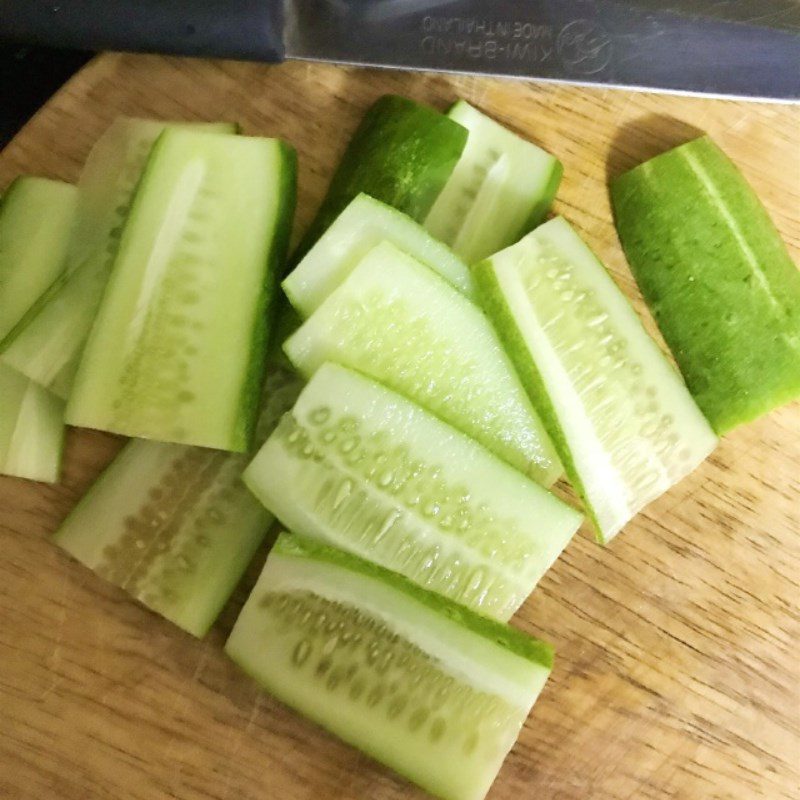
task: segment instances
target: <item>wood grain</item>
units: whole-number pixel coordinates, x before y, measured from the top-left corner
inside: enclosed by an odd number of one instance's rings
[[[800,780],[800,591],[800,405],[794,404],[726,437],[708,463],[637,517],[609,548],[598,547],[583,529],[514,622],[554,642],[558,653],[555,671],[490,794],[492,800],[526,797],[553,800],[796,799]],[[118,446],[116,438],[86,431],[70,431],[64,480],[53,488],[0,477],[0,798],[27,799],[224,800],[397,800],[423,797],[422,793],[264,695],[224,657],[221,647],[243,597],[244,587],[205,641],[195,641],[66,558],[47,538]],[[291,64],[277,67],[109,54],[93,62],[45,106],[0,156],[0,187],[20,171],[74,180],[93,141],[118,113],[181,119],[237,119],[247,133],[284,136],[300,153],[299,229],[308,222],[339,154],[367,105],[383,92],[400,92],[443,108],[459,95],[466,98],[561,157],[567,170],[556,206],[585,235],[641,312],[643,307],[616,240],[606,190],[606,177],[701,131],[708,131],[738,163],[766,203],[796,259],[799,250],[800,108],[452,77]]]

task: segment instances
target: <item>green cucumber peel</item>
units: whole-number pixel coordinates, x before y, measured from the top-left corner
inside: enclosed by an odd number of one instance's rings
[[[365,193],[397,209],[419,222],[423,220],[450,176],[465,146],[468,136],[466,129],[439,112],[406,98],[394,95],[386,95],[375,102],[366,113],[351,140],[333,176],[325,198],[293,258],[298,263],[334,220],[359,193]]]
[[[653,158],[611,181],[611,197],[617,230],[634,277],[701,410],[720,435],[800,396],[800,274],[761,201],[733,162],[708,136],[698,138]]]
[[[550,644],[530,636],[512,627],[480,615],[435,593],[421,588],[403,576],[346,552],[284,531],[278,537],[272,551],[277,555],[312,560],[334,565],[366,577],[378,580],[403,593],[427,608],[446,617],[461,626],[528,661],[542,666],[549,670],[554,666],[554,649]]]

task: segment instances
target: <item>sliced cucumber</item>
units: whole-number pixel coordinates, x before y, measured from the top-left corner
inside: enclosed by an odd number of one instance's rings
[[[17,370],[59,396],[67,399],[79,362],[79,357],[97,311],[97,307],[108,279],[109,269],[105,255],[90,259],[72,272],[64,272],[47,290],[0,346],[0,362]]]
[[[696,401],[717,432],[721,434],[800,395],[800,274],[760,200],[736,167],[709,137],[702,137],[652,159],[614,180],[611,192],[617,228],[632,271]]]
[[[695,468],[714,449],[717,440],[684,385],[603,266],[563,218],[556,218],[539,227],[517,244],[476,265],[474,273],[484,305],[503,338],[549,430],[568,475],[581,497],[602,541],[609,541],[634,514]]]
[[[53,483],[58,481],[64,440],[63,402],[39,386],[10,368],[0,365],[0,474]]]
[[[42,287],[41,296],[12,330],[0,333],[0,360],[53,391],[66,397],[71,385],[63,376],[74,374],[80,354],[100,303],[132,198],[153,143],[167,126],[223,133],[236,131],[236,126],[228,123],[171,123],[130,118],[118,118],[97,142],[88,156],[78,184],[77,208],[74,229],[67,252],[65,271],[52,282]]]
[[[55,536],[57,544],[101,576],[122,587],[141,602],[195,636],[204,636],[230,595],[269,527],[271,516],[248,492],[240,478],[249,457],[182,445],[136,440],[129,442],[67,518]],[[265,403],[259,420],[258,439],[264,441],[281,415],[292,404],[300,388],[299,380],[287,372],[272,370],[265,386]]]
[[[82,357],[67,408],[68,423],[140,437],[244,452],[250,445],[258,409],[267,337],[267,312],[283,260],[294,207],[295,152],[278,140],[172,129],[165,131],[154,146],[125,227],[109,282]]]
[[[388,242],[383,242],[368,253],[339,287],[283,345],[290,360],[308,378],[326,361],[333,361],[363,372],[439,416],[442,420],[469,435],[503,459],[542,484],[549,485],[558,477],[562,469],[547,435],[494,331],[480,310],[438,275]]]
[[[334,175],[323,203],[295,255],[295,260],[299,261],[352,200],[360,193],[365,193],[399,210],[419,222],[423,220],[450,176],[467,142],[467,130],[441,113],[403,97],[388,95],[381,98],[368,110],[350,142]]]
[[[448,113],[449,117],[469,130],[469,135],[466,146],[450,178],[425,219],[425,226],[434,236],[452,247],[455,253],[471,264],[515,242],[541,222],[549,209],[562,177],[563,167],[557,159],[542,149],[516,135],[462,100],[456,103]]]
[[[67,248],[75,217],[77,190],[74,186],[58,181],[32,177],[21,177],[14,180],[0,201],[0,341],[4,338],[19,322],[31,306],[64,268]]]
[[[100,253],[112,258],[117,246],[121,228],[129,211],[132,198],[153,144],[167,127],[216,133],[236,133],[239,127],[233,123],[209,123],[164,121],[121,117],[116,119],[96,142],[86,160],[78,183],[79,193],[77,220],[69,251],[69,269],[75,268]]]
[[[336,550],[281,535],[227,642],[226,651],[240,666],[279,699],[444,800],[480,800],[485,796],[552,668],[552,648],[509,627],[478,616],[383,569]]]
[[[416,583],[482,613],[505,621],[516,611],[560,553],[581,522],[578,513],[474,442],[407,400],[359,374],[338,365],[326,364],[317,371],[292,410],[264,445],[244,475],[245,483],[276,517],[295,532],[320,539],[400,573]]]
[[[291,303],[304,317],[308,317],[335,288],[343,281],[356,265],[371,249],[382,241],[388,241],[435,271],[468,297],[473,290],[468,267],[444,245],[434,239],[417,223],[399,211],[365,194],[360,194],[349,204],[284,281],[282,286]]]

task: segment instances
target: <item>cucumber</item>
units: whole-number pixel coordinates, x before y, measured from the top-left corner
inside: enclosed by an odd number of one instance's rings
[[[172,123],[123,117],[116,120],[98,140],[87,158],[79,182],[74,228],[67,251],[65,269],[53,282],[42,287],[43,293],[12,330],[0,332],[0,360],[51,390],[67,397],[72,381],[64,382],[64,376],[75,374],[79,357],[100,303],[132,197],[153,144],[167,126],[223,133],[237,131],[237,126],[227,123]]]
[[[386,95],[375,102],[367,112],[351,140],[335,173],[319,210],[294,256],[294,261],[298,262],[353,199],[360,193],[365,193],[399,210],[419,223],[424,219],[450,176],[466,144],[467,132],[465,128],[437,111],[400,96]]]
[[[293,213],[296,169],[294,151],[279,140],[174,129],[167,129],[154,146],[126,223],[103,300],[86,344],[67,407],[67,423],[129,435],[241,452],[249,447],[258,410],[267,339],[267,313],[284,256]]]
[[[617,229],[633,273],[697,403],[718,434],[722,434],[800,395],[800,275],[766,210],[739,170],[709,137],[701,137],[646,162],[612,181],[611,193]]]
[[[416,583],[484,614],[505,621],[516,611],[571,538],[582,518],[576,511],[469,439],[401,396],[344,367],[326,363],[315,374],[295,404],[244,473],[245,483],[277,518],[296,533],[314,537],[401,573]]]
[[[63,417],[64,405],[62,401],[22,375],[0,363],[0,474],[53,483],[58,481],[63,447],[64,431]]]
[[[437,238],[447,244],[470,265],[512,244],[542,221],[550,207],[562,177],[563,167],[557,159],[542,149],[516,135],[462,100],[455,103],[448,113],[449,117],[469,130],[466,146],[450,178],[433,205],[424,222],[425,227]]]
[[[298,540],[281,534],[254,589],[237,620],[225,649],[231,658],[275,697],[444,800],[480,800],[485,796],[552,669],[552,647],[507,626],[479,616],[435,594],[420,589],[398,575],[331,548]]]
[[[75,268],[99,253],[112,257],[118,243],[120,230],[129,211],[132,198],[153,144],[167,127],[218,133],[238,133],[238,127],[235,123],[219,122],[212,123],[164,121],[125,117],[120,117],[115,120],[97,141],[87,157],[78,183],[79,193],[77,220],[68,255],[68,269]]]
[[[517,244],[476,265],[473,272],[485,308],[493,319],[555,443],[570,480],[583,499],[601,540],[608,542],[635,513],[695,468],[715,447],[717,440],[680,378],[643,327],[637,315],[596,257],[563,218],[555,218],[536,229]]]
[[[549,485],[560,475],[561,467],[553,447],[494,331],[481,311],[438,275],[386,241],[369,252],[335,291],[283,345],[288,358],[308,378],[327,360],[359,370],[439,416],[442,420],[477,440],[493,453],[543,485]]]
[[[13,181],[0,201],[0,340],[7,336],[37,299],[64,268],[67,246],[75,218],[77,191],[74,186],[58,181],[34,177],[20,177]]]
[[[271,515],[249,494],[240,478],[249,457],[189,446],[141,440],[130,441],[77,505],[55,535],[56,543],[86,566],[123,589],[156,612],[197,637],[205,635],[241,577],[271,523]],[[298,378],[276,369],[268,375],[258,431],[258,440],[263,440],[296,397],[300,386]]]
[[[97,311],[98,305],[108,278],[109,267],[104,256],[90,259],[72,272],[64,272],[44,293],[0,346],[0,362],[15,369],[64,399],[68,398],[79,361],[79,357]]]
[[[308,317],[320,304],[347,276],[361,259],[375,246],[385,239],[438,273],[467,297],[472,293],[472,281],[467,266],[444,245],[436,241],[417,223],[394,208],[361,193],[341,213],[282,284],[283,288],[291,303],[304,317]]]

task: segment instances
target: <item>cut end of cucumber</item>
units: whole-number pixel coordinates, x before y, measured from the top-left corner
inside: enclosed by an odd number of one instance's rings
[[[270,511],[295,532],[326,542],[401,573],[417,584],[456,601],[484,615],[505,621],[516,611],[571,538],[582,519],[578,513],[468,438],[401,396],[344,367],[327,363],[316,372],[296,403],[244,473],[245,482]]]
[[[513,133],[462,100],[449,109],[448,116],[469,130],[467,145],[450,178],[425,219],[425,226],[434,236],[447,244],[468,263],[472,264],[513,243],[543,220],[557,191],[563,171],[561,163],[550,154]]]
[[[800,396],[800,274],[762,203],[734,164],[709,137],[701,137],[651,159],[612,181],[611,196],[617,229],[633,273],[697,403],[720,435]]]
[[[59,478],[65,428],[63,420],[64,405],[61,400],[10,368],[0,365],[0,474],[8,475],[42,482],[55,483]]]
[[[551,646],[473,614],[374,565],[320,545],[283,535],[279,538],[225,648],[229,655],[272,694],[439,797],[449,800],[482,800],[552,669]]]
[[[468,267],[444,245],[432,238],[421,225],[397,210],[365,194],[359,194],[337,218],[283,283],[283,288],[293,306],[305,317],[310,316],[329,294],[339,285],[372,248],[387,240],[436,272],[467,296],[473,291]]]
[[[474,273],[484,306],[494,321],[556,445],[571,482],[579,492],[603,542],[611,539],[634,514],[695,468],[715,447],[717,439],[683,384],[602,265],[564,219],[557,218],[541,226],[518,243],[476,266]]]

